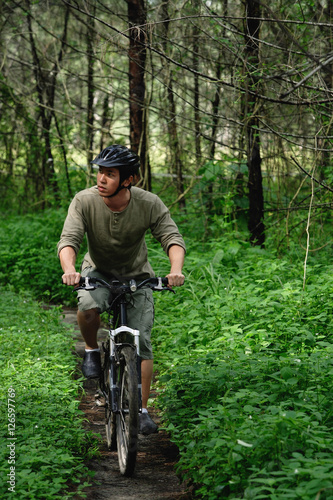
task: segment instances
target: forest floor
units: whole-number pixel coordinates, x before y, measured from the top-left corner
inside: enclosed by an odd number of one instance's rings
[[[85,423],[86,430],[98,434],[102,437],[100,441],[100,458],[90,460],[87,464],[88,468],[95,473],[91,485],[83,490],[87,500],[126,500],[130,499],[155,500],[188,500],[192,498],[185,485],[181,483],[174,470],[178,455],[178,448],[169,440],[167,432],[160,430],[155,434],[148,436],[139,435],[139,443],[136,467],[134,477],[126,478],[120,474],[116,452],[112,452],[107,448],[105,435],[104,408],[96,404],[95,395],[97,387],[97,382],[93,380],[86,380],[84,384],[85,392],[81,400],[80,408],[84,413],[86,418]],[[64,309],[64,320],[75,327],[76,351],[79,357],[79,365],[84,352],[84,345],[76,321],[76,312],[71,309]],[[160,424],[160,416],[155,408],[151,407],[149,411],[155,422]],[[99,335],[99,340],[104,339],[105,333],[101,328]]]

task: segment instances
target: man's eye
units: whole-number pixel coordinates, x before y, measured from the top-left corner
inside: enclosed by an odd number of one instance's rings
[[[102,174],[103,174],[108,177],[113,177],[114,175],[114,173],[112,172],[106,171],[108,172],[103,172],[103,170],[101,169],[99,169],[99,173]]]

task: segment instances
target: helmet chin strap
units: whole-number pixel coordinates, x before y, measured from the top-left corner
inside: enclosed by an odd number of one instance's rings
[[[129,189],[129,191],[131,187],[131,183],[129,186],[125,186],[120,184],[119,185],[115,192],[111,195],[106,196],[107,198],[111,198],[115,196],[123,189]]]

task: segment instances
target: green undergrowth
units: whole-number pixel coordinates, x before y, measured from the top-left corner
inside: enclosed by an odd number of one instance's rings
[[[196,497],[206,499],[272,499],[327,500],[333,498],[333,391],[332,387],[333,365],[333,277],[328,255],[310,257],[307,263],[306,285],[303,292],[304,255],[297,255],[298,250],[278,260],[274,252],[251,247],[239,238],[221,240],[189,247],[186,263],[186,285],[173,296],[156,296],[156,320],[154,334],[156,358],[160,372],[159,385],[162,392],[159,403],[164,412],[165,425],[180,451],[178,470],[194,489]]]
[[[83,462],[97,450],[96,439],[84,431],[82,426],[83,414],[78,408],[78,396],[81,380],[74,377],[77,362],[72,352],[73,340],[68,328],[60,322],[60,309],[44,310],[26,294],[18,294],[1,287],[0,330],[1,349],[0,354],[1,429],[0,450],[0,473],[2,480],[0,484],[0,498],[32,499],[65,499],[74,496],[68,491],[76,491],[77,498],[89,474]]]
[[[178,470],[193,488],[195,497],[209,499],[333,500],[332,376],[333,372],[333,278],[330,247],[309,255],[306,267],[306,282],[303,290],[304,264],[304,249],[291,240],[284,256],[277,256],[272,239],[267,242],[267,250],[251,247],[244,236],[216,218],[210,240],[205,241],[195,232],[195,220],[188,224],[183,213],[182,231],[188,244],[185,265],[186,284],[172,293],[155,293],[156,314],[153,335],[155,364],[159,372],[160,406],[163,410],[165,425],[180,451]],[[95,440],[83,432],[77,404],[78,381],[74,378],[75,362],[71,353],[71,336],[60,322],[60,310],[45,311],[31,301],[24,290],[29,290],[35,298],[64,304],[75,303],[75,294],[61,284],[61,271],[56,254],[56,248],[66,211],[49,211],[22,217],[3,218],[0,223],[1,295],[0,324],[1,400],[4,425],[1,443],[1,478],[9,474],[8,421],[7,402],[10,389],[15,391],[15,486],[20,498],[69,498],[71,493],[63,493],[71,480],[77,481],[86,471],[82,461],[95,452]],[[169,272],[169,262],[158,244],[148,235],[149,257],[158,276]],[[0,484],[0,497],[5,496],[8,484]]]
[[[22,216],[14,215],[3,217],[0,223],[0,260],[2,264],[0,272],[0,282],[10,285],[16,291],[26,290],[34,294],[36,298],[41,299],[45,302],[73,305],[76,303],[74,295],[68,287],[62,285],[61,280],[62,273],[57,253],[57,244],[59,240],[66,214],[66,210],[60,209],[29,214]],[[78,268],[86,247],[86,243],[84,241],[78,262]]]

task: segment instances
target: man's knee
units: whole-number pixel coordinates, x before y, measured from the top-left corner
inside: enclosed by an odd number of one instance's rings
[[[77,313],[77,317],[79,324],[84,323],[88,325],[92,323],[96,322],[96,320],[100,321],[99,320],[100,313],[99,313],[98,309],[94,308],[94,309],[85,310],[85,311],[78,310]]]

